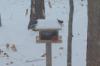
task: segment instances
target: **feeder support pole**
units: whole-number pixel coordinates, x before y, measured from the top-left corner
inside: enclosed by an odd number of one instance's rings
[[[46,66],[52,66],[52,47],[51,42],[47,42],[46,45]]]

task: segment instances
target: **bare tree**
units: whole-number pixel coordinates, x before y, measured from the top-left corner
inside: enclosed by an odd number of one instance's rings
[[[87,39],[87,60],[86,58],[87,62],[87,66],[100,66],[100,35],[99,37],[100,31],[100,0],[88,0],[88,26]]]
[[[67,66],[72,66],[72,59],[71,61],[72,57],[71,54],[72,56],[72,35],[73,37],[72,32],[73,31],[72,28],[73,24],[72,26],[73,22],[73,18],[74,8],[73,0],[69,0],[70,6],[69,21],[68,28],[68,45],[67,54],[68,52],[67,57]]]

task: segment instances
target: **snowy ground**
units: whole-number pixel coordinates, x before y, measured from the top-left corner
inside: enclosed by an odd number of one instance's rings
[[[31,0],[0,0],[0,12],[2,19],[2,27],[0,27],[0,49],[1,49],[5,52],[9,54],[10,57],[8,58],[0,56],[0,66],[7,66],[8,63],[8,66],[46,66],[46,64],[45,57],[41,57],[45,52],[45,44],[37,44],[35,39],[38,34],[37,32],[30,31],[27,29],[29,22],[30,11],[29,11],[28,15],[25,16],[25,13],[26,9],[30,10],[30,4]],[[60,25],[57,25],[56,19],[58,18],[64,20],[64,26],[60,32],[60,35],[62,35],[63,43],[59,44],[53,44],[52,47],[52,54],[53,60],[52,65],[55,66],[65,66],[68,64],[66,63],[67,57],[67,40],[68,26],[69,8],[69,0],[52,0],[51,5],[52,3],[52,8],[49,8],[48,5],[48,0],[45,0],[46,15],[46,19],[44,20],[39,20],[38,26],[41,25],[44,27],[45,26],[50,26],[57,27]],[[83,0],[81,3],[81,0],[74,0],[74,4],[75,8],[74,14],[73,35],[74,35],[73,40],[73,52],[72,50],[73,56],[72,54],[73,59],[72,60],[73,66],[86,66],[86,50],[87,32],[87,0]],[[16,45],[18,51],[17,52],[13,52],[11,49],[9,50],[5,47],[7,43],[14,44]],[[60,49],[62,47],[65,49]],[[28,61],[32,61],[33,62],[28,62]],[[14,62],[11,64],[9,63]],[[56,23],[54,23],[55,21]]]

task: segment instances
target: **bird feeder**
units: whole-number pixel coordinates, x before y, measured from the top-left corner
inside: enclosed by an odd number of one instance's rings
[[[38,29],[39,33],[39,36],[36,37],[36,42],[39,43],[46,43],[46,66],[52,66],[52,43],[61,43],[62,42],[61,37],[60,35],[59,37],[59,30],[61,29]]]
[[[59,37],[59,30],[61,29],[38,29],[39,33],[39,36],[36,37],[36,42],[39,43],[49,43],[47,42],[54,43],[61,43],[62,42],[61,37],[60,35]]]

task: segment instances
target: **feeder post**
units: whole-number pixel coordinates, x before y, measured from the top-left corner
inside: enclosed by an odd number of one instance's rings
[[[52,47],[51,42],[47,42],[46,45],[46,66],[52,66]]]

